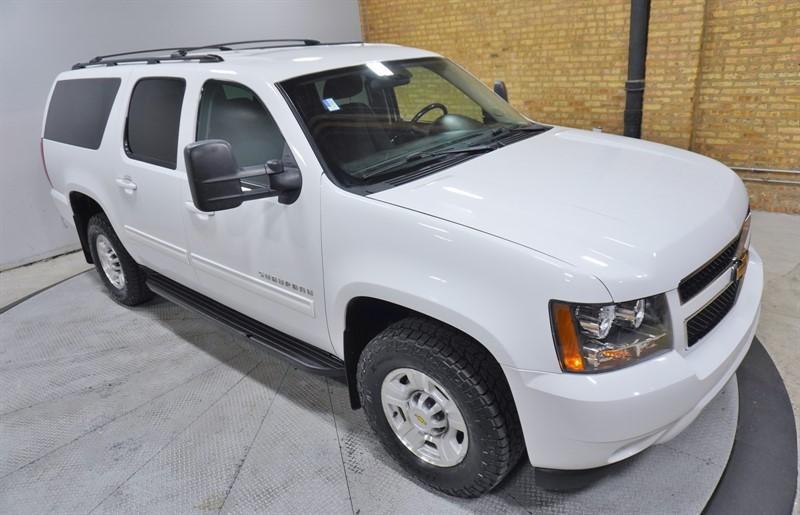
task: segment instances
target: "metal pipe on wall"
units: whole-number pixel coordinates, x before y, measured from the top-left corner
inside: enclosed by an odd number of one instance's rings
[[[793,179],[800,174],[799,170],[765,168],[738,166],[730,166],[730,168],[740,174],[741,179],[746,182],[761,183],[776,184],[783,185],[800,186],[800,180]],[[781,179],[757,177],[752,177],[742,176],[741,173],[768,174],[785,175],[791,179]]]
[[[625,84],[626,94],[624,117],[624,135],[640,139],[641,135],[643,98],[645,86],[645,69],[650,9],[650,0],[631,0],[630,25],[629,34],[628,71],[627,80]]]

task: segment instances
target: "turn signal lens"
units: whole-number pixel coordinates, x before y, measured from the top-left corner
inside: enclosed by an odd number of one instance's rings
[[[562,303],[552,303],[552,315],[555,323],[556,337],[562,369],[574,372],[579,372],[585,369],[577,332],[572,314],[572,306]]]

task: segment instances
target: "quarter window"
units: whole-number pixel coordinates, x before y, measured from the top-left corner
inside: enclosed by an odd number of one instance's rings
[[[95,150],[99,148],[111,109],[121,82],[120,78],[92,78],[90,79],[79,79],[63,80],[56,83],[50,103],[45,124],[44,139]]]
[[[146,78],[138,81],[132,92],[126,127],[126,152],[130,158],[173,169],[176,169],[177,148],[181,109],[186,84],[182,79],[172,78]]]

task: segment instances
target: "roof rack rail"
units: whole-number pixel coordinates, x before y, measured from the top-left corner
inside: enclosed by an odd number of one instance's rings
[[[97,56],[86,62],[81,62],[72,66],[73,70],[85,68],[89,66],[114,66],[118,64],[135,63],[157,64],[166,61],[224,62],[221,56],[213,54],[206,54],[190,55],[190,53],[199,50],[210,50],[229,51],[234,50],[233,46],[263,43],[270,43],[270,45],[242,48],[242,50],[289,47],[298,46],[297,42],[304,46],[356,44],[363,44],[363,41],[353,41],[322,43],[316,39],[289,38],[285,39],[269,39],[238,41],[187,47],[177,47],[130,51]],[[140,54],[168,53],[167,55],[145,55],[134,57]],[[271,43],[288,43],[280,45]]]
[[[222,56],[210,54],[183,56],[172,54],[173,55],[130,57],[119,59],[108,59],[111,57],[137,54],[149,51],[141,52],[129,52],[105,56],[98,56],[87,62],[78,63],[72,66],[72,70],[82,69],[91,66],[115,66],[119,64],[134,63],[158,64],[165,61],[187,61],[210,62],[223,62]],[[173,49],[162,49],[168,51]]]
[[[255,40],[237,41],[190,47],[174,49],[173,56],[186,56],[188,52],[204,49],[214,49],[224,51],[233,50],[232,46],[239,45],[261,43],[292,43],[290,42],[300,43],[304,46],[312,46],[321,44],[319,40],[311,39],[290,38],[286,39],[267,39]],[[247,49],[257,49],[274,47],[279,46],[299,46],[297,45],[270,45],[261,47],[251,47]]]

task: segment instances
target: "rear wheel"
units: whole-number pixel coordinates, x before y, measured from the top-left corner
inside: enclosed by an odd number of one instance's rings
[[[521,431],[509,388],[499,366],[484,348],[462,333],[430,319],[413,317],[393,324],[373,339],[362,352],[358,368],[358,388],[368,421],[390,454],[412,474],[430,486],[449,494],[464,497],[475,497],[492,489],[509,473],[523,453]]]
[[[114,299],[123,304],[133,306],[146,301],[153,297],[153,293],[147,288],[145,274],[125,249],[113,229],[105,214],[100,213],[91,217],[87,226],[87,238],[92,258],[99,275]]]

